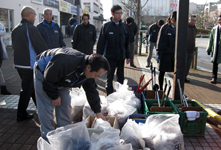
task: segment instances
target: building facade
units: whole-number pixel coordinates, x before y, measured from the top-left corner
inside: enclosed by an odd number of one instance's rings
[[[101,26],[105,20],[103,17],[103,6],[101,2],[99,1],[101,0],[81,0],[81,4],[83,12],[85,12],[89,13],[90,17],[90,23],[94,25],[96,28],[97,32],[99,32],[101,28]]]
[[[11,45],[11,33],[14,27],[20,22],[21,18],[21,9],[25,6],[30,6],[34,8],[37,14],[35,22],[35,26],[43,20],[43,10],[48,7],[48,8],[52,9],[52,11],[54,22],[58,23],[60,26],[64,35],[66,34],[65,32],[65,28],[68,24],[68,19],[73,15],[78,15],[78,11],[76,6],[72,5],[75,1],[72,0],[72,4],[66,1],[60,0],[6,0],[0,0],[1,5],[0,6],[0,23],[2,23],[6,29],[6,34],[3,39],[5,44],[7,45]]]

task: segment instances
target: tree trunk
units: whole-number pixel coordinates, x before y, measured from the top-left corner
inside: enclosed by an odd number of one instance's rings
[[[136,49],[135,53],[137,54],[138,52],[138,37],[140,30],[140,22],[141,16],[140,18],[141,6],[141,1],[139,0],[137,2],[138,7],[137,5],[138,10],[136,11],[138,11],[137,14],[138,23],[137,21],[138,31],[136,37],[136,41],[135,45]],[[143,44],[139,45],[142,46],[142,45]],[[140,38],[142,38],[141,36]]]

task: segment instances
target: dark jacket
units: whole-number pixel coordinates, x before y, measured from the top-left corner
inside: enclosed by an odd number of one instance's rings
[[[158,34],[160,29],[157,24],[158,23],[155,23],[151,25],[148,27],[149,38],[149,42],[150,41],[154,43],[158,42],[157,41]]]
[[[20,23],[14,28],[11,35],[12,37],[12,44],[14,51],[14,62],[15,68],[20,69],[31,69],[32,61],[35,62],[36,56],[45,50],[49,49],[48,48],[41,36],[39,32],[35,26],[31,24],[28,20],[24,19],[22,19]],[[30,38],[31,46],[28,39]],[[32,52],[32,48],[34,49]],[[28,37],[27,35],[29,35],[29,38]]]
[[[63,40],[63,35],[57,23],[56,23],[52,21],[50,26],[44,19],[42,22],[37,25],[37,27],[41,35],[45,42],[48,46],[49,49],[62,47],[66,45]]]
[[[122,23],[121,19],[119,22],[119,25],[115,25],[117,24],[111,19],[112,20],[102,25],[100,34],[97,46],[97,53],[103,55],[107,58],[113,59],[116,60],[123,60],[126,58],[130,58],[129,43],[129,30],[126,24]]]
[[[137,33],[138,32],[138,28],[135,22],[131,22],[133,23],[129,26],[128,25],[130,36],[130,41],[129,39],[130,43],[132,43],[134,42],[134,37]]]
[[[195,50],[195,40],[197,32],[196,26],[195,25],[193,26],[188,25],[188,32],[187,47],[187,53],[193,53]]]
[[[160,55],[163,57],[160,59],[159,70],[159,71],[168,72],[173,72],[174,70],[174,60],[175,44],[175,40],[176,30],[175,26],[173,29],[171,21],[170,23],[169,21],[168,23],[162,26],[159,32],[156,46],[156,50],[159,56]]]
[[[83,53],[87,54],[88,55],[92,54],[93,52],[93,47],[96,41],[96,31],[95,26],[90,24],[86,25],[86,27],[83,23],[78,25],[77,25],[74,31],[73,39],[72,41],[72,45],[73,49],[76,49]]]
[[[49,97],[53,100],[57,99],[59,96],[58,91],[58,87],[79,87],[82,85],[86,93],[87,98],[90,105],[92,109],[95,113],[100,112],[100,100],[98,92],[96,89],[97,86],[95,82],[95,79],[90,78],[86,78],[83,71],[88,62],[89,55],[86,55],[78,51],[71,48],[54,48],[56,49],[52,49],[45,51],[39,55],[38,54],[37,60],[36,58],[38,64],[37,69],[44,73],[44,77],[42,82],[43,84],[43,89]]]

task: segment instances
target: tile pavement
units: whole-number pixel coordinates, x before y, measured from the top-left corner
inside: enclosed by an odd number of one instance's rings
[[[36,108],[33,102],[31,100],[28,108],[29,112],[34,113],[34,119],[32,120],[21,122],[16,122],[16,112],[18,100],[19,100],[20,80],[16,71],[12,66],[12,51],[9,47],[8,50],[10,59],[5,61],[3,65],[2,70],[5,76],[6,81],[8,88],[13,94],[9,96],[0,95],[0,149],[12,149],[10,150],[19,149],[24,150],[28,149],[32,150],[37,149],[36,144],[40,134],[39,128],[40,124],[35,110]],[[220,96],[220,92],[221,84],[213,85],[208,84],[210,80],[210,73],[206,71],[200,70],[191,70],[189,78],[191,79],[191,83],[185,84],[185,93],[189,98],[193,98],[203,103],[215,111],[220,110],[221,108]],[[221,137],[218,136],[210,124],[206,124],[205,137],[184,137],[185,145],[185,150],[196,150],[200,149],[211,150],[221,149]],[[149,69],[145,68],[146,62],[146,56],[135,56],[135,64],[139,67],[135,68],[131,68],[129,65],[125,65],[125,78],[128,79],[128,85],[137,85],[141,74],[146,74],[145,80],[147,81],[150,75]],[[105,81],[104,76],[97,80],[99,93],[106,96],[105,91]],[[172,77],[171,75],[167,75],[168,79]],[[66,43],[71,39],[65,39]],[[191,88],[192,86],[196,86],[195,88]],[[203,87],[200,87],[202,83]],[[218,81],[221,79],[219,77]]]

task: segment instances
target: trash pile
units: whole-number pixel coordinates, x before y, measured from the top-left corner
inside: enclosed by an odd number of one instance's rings
[[[101,100],[101,111],[104,116],[106,116],[106,121],[101,119],[97,119],[95,114],[91,109],[88,103],[83,89],[76,88],[71,91],[72,102],[71,100],[72,111],[71,115],[73,124],[58,128],[48,133],[47,136],[49,143],[40,137],[38,140],[37,145],[38,150],[137,150],[142,149],[149,150],[180,150],[184,149],[183,135],[180,129],[179,122],[179,114],[153,114],[146,118],[146,122],[142,123],[141,122],[137,123],[128,117],[136,112],[141,106],[141,100],[135,96],[134,91],[128,90],[127,80],[124,80],[123,84],[116,82],[115,87],[116,91],[105,98],[104,96],[100,96]]]

